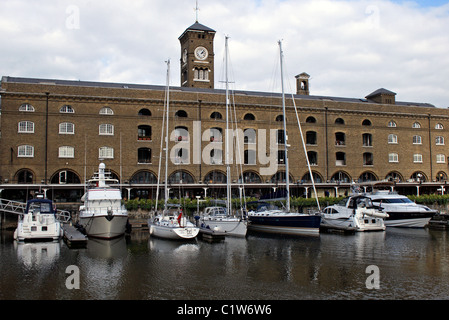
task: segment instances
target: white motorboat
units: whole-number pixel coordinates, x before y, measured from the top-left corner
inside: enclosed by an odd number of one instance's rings
[[[359,232],[364,231],[382,231],[386,229],[384,219],[388,218],[388,214],[381,211],[373,205],[370,198],[360,195],[355,195],[343,199],[337,204],[326,207],[321,214],[321,229]]]
[[[162,141],[165,139],[166,144],[165,149],[165,194],[164,201],[165,205],[162,214],[159,214],[152,218],[148,219],[149,232],[151,236],[168,239],[179,240],[186,240],[193,239],[199,234],[199,228],[192,223],[184,216],[183,216],[181,207],[177,205],[169,207],[168,200],[169,196],[168,187],[168,160],[169,156],[168,151],[169,149],[168,145],[169,139],[168,129],[169,111],[169,96],[170,88],[169,84],[170,68],[170,59],[167,62],[167,75],[166,96],[165,115],[163,121],[161,139],[161,153],[162,151]],[[158,200],[159,188],[159,179],[160,175],[158,175],[157,193],[156,198]],[[159,162],[159,172],[161,167],[161,162]],[[165,138],[163,133],[165,128]],[[157,203],[156,205],[156,212],[157,210]]]
[[[63,234],[63,231],[61,227],[61,223],[57,217],[57,211],[54,206],[52,201],[41,197],[27,201],[25,212],[23,214],[19,214],[17,227],[14,233],[14,239],[19,241],[40,240],[57,240],[61,238]],[[66,216],[69,216],[68,211]]]
[[[438,214],[438,210],[433,210],[423,205],[416,204],[407,197],[398,193],[385,190],[379,190],[374,192],[364,194],[372,200],[373,204],[382,208],[384,212],[390,216],[385,221],[385,225],[388,227],[401,227],[422,228],[426,226],[434,215]]]
[[[105,164],[100,162],[99,170],[89,182],[87,191],[81,199],[85,203],[80,207],[79,214],[79,223],[85,230],[86,234],[90,237],[109,239],[119,237],[125,234],[128,224],[128,213],[122,202],[121,192],[119,188],[111,185],[111,183],[117,183],[117,179],[111,179],[105,171]]]
[[[209,229],[224,232],[226,235],[242,237],[245,237],[247,233],[247,221],[242,218],[235,216],[231,216],[227,214],[226,208],[217,206],[211,207],[206,207],[202,216],[201,216],[199,221],[201,226]]]

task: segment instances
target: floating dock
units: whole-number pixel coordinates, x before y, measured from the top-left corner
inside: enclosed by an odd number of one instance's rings
[[[218,242],[224,240],[226,235],[226,232],[219,231],[217,230],[213,230],[209,228],[207,228],[201,227],[198,235],[200,239],[210,242]]]
[[[433,216],[431,220],[429,222],[427,226],[432,229],[441,229],[446,230],[444,229],[449,229],[449,214],[438,214],[434,216]]]
[[[63,238],[66,243],[69,247],[84,247],[87,245],[88,237],[72,225],[67,223],[63,223],[65,224],[62,224],[63,232]]]

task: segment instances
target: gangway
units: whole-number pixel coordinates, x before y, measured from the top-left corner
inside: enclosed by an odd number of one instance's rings
[[[27,203],[10,200],[0,198],[0,211],[21,215],[22,215],[26,212]],[[71,216],[70,212],[63,210],[56,209],[56,219],[60,221],[61,222],[65,223],[71,220]]]

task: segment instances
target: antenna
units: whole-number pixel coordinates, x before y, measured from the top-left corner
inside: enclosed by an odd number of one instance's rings
[[[198,0],[196,0],[196,9],[195,7],[196,15],[196,21],[198,24],[198,20],[199,10],[200,10],[198,4]]]

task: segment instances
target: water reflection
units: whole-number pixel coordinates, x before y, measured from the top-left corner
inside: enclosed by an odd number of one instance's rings
[[[0,299],[211,299],[215,300],[232,299],[268,300],[279,299],[449,299],[449,282],[441,280],[449,278],[449,249],[447,232],[426,230],[392,229],[382,232],[358,233],[353,235],[331,234],[322,234],[318,237],[272,237],[253,235],[243,239],[230,237],[219,243],[209,243],[198,240],[187,243],[149,237],[147,231],[133,231],[131,238],[120,238],[112,241],[89,239],[87,248],[69,249],[63,242],[45,243],[16,243],[7,235],[3,234],[0,246]],[[66,269],[70,265],[78,266],[80,271],[80,290],[70,290],[65,287]],[[366,286],[366,268],[371,265],[378,266],[380,271],[380,290],[369,290]]]

